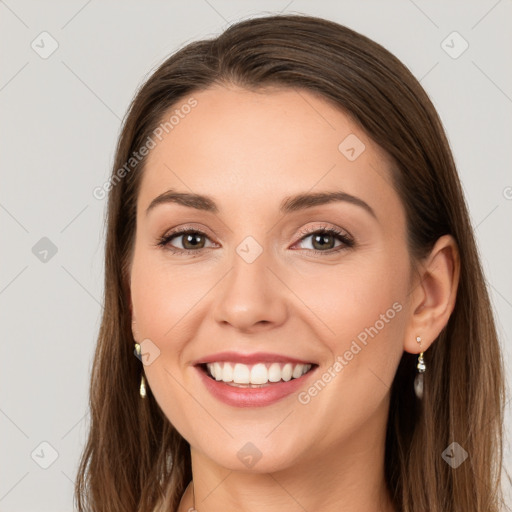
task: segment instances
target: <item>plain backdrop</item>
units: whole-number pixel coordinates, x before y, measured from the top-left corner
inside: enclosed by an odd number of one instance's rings
[[[0,127],[1,161],[0,214],[1,235],[0,300],[2,355],[0,359],[0,512],[72,511],[73,482],[88,426],[87,397],[93,350],[100,320],[103,285],[103,218],[106,201],[96,199],[91,192],[108,180],[120,124],[135,91],[152,70],[170,54],[188,42],[218,34],[231,23],[253,16],[280,12],[313,14],[344,24],[374,39],[400,58],[427,90],[444,123],[465,191],[496,315],[507,368],[511,369],[512,297],[512,239],[511,235],[512,205],[512,0],[448,1],[435,0],[367,1],[262,1],[192,0],[187,2],[82,0],[46,1],[0,0]],[[510,447],[511,417],[507,407],[505,462],[510,471],[512,460]]]

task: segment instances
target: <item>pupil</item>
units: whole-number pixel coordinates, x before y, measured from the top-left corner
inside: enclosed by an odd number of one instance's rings
[[[197,248],[197,244],[195,244],[194,245],[193,240],[201,237],[201,235],[197,234],[189,234],[185,235],[185,240],[184,247],[188,249],[187,244],[189,244],[191,241],[192,243],[192,248]]]
[[[320,244],[326,244],[330,245],[328,242],[329,238],[332,238],[332,235],[326,234],[319,234],[314,237],[314,242],[320,241]],[[326,245],[320,245],[320,248],[326,248]],[[329,247],[327,248],[331,248],[333,247]]]

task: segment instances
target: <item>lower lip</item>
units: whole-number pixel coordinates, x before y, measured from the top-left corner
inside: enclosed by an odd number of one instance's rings
[[[231,386],[222,381],[218,381],[208,376],[204,370],[200,367],[196,366],[196,370],[198,371],[203,382],[206,387],[215,398],[228,405],[238,407],[258,407],[270,405],[294,393],[304,386],[305,382],[315,371],[318,367],[314,368],[299,378],[288,381],[271,384],[262,387],[254,388],[246,388]]]

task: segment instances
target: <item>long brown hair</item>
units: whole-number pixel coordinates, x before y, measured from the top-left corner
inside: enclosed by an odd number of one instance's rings
[[[504,506],[501,487],[505,387],[503,363],[489,298],[463,194],[447,138],[434,106],[417,80],[400,61],[380,45],[353,30],[330,21],[305,15],[276,15],[245,20],[231,26],[217,38],[190,43],[165,60],[138,91],[127,114],[118,143],[109,189],[105,258],[104,309],[94,360],[90,389],[90,430],[77,475],[75,498],[80,512],[150,512],[160,503],[174,512],[191,476],[190,446],[170,424],[149,390],[145,401],[138,394],[142,365],[134,355],[129,298],[128,265],[134,242],[137,196],[145,159],[130,160],[152,135],[170,108],[190,98],[193,93],[216,84],[233,84],[252,90],[275,86],[302,89],[319,94],[350,116],[393,160],[393,183],[406,209],[409,251],[414,261],[426,256],[440,236],[451,233],[459,247],[461,268],[455,308],[445,328],[425,354],[427,369],[423,402],[417,401],[413,389],[417,356],[404,352],[392,386],[386,438],[385,478],[397,509],[404,512],[498,512]],[[468,458],[457,469],[446,463],[441,454],[454,441],[468,453]]]

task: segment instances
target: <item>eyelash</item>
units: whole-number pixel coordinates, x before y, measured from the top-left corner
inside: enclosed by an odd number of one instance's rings
[[[346,233],[331,227],[317,227],[313,229],[307,229],[301,233],[301,237],[296,243],[302,242],[306,238],[312,235],[333,235],[337,240],[341,241],[343,245],[324,251],[313,249],[301,249],[318,255],[333,254],[353,247],[355,244],[354,240]],[[183,249],[176,248],[169,244],[173,238],[190,234],[197,234],[209,237],[202,230],[187,228],[179,228],[162,237],[158,240],[156,245],[175,254],[196,256],[200,255],[201,251],[212,248],[203,248],[195,250]]]

